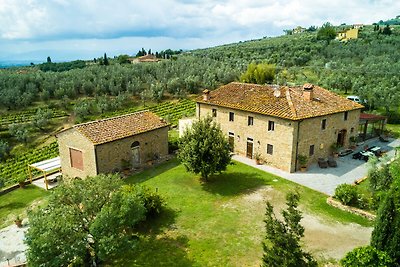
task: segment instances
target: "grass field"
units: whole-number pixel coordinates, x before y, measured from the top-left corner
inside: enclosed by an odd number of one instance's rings
[[[196,176],[187,172],[176,160],[172,161],[129,178],[126,182],[144,184],[158,191],[167,201],[167,209],[160,218],[151,220],[147,228],[141,230],[142,234],[137,249],[127,254],[121,255],[120,259],[115,261],[111,265],[128,266],[255,266],[260,264],[264,227],[265,199],[270,200],[273,205],[280,208],[284,207],[284,195],[291,190],[298,190],[301,195],[301,209],[310,213],[316,214],[326,221],[348,223],[356,223],[367,226],[371,226],[368,221],[360,217],[336,209],[326,204],[326,195],[317,192],[303,187],[299,187],[288,181],[237,162],[228,168],[227,172],[212,178],[210,182],[204,183]]]
[[[23,188],[20,188],[13,191],[4,195],[0,196],[0,228],[5,227],[13,223],[13,222],[17,216],[26,217],[26,210],[34,201],[41,200],[49,193],[46,191],[33,185],[28,185]]]

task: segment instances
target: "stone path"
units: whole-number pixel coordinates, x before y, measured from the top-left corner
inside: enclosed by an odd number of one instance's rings
[[[337,158],[338,168],[330,168],[322,169],[318,167],[317,162],[311,165],[306,172],[288,173],[279,169],[265,165],[256,165],[255,161],[240,155],[234,155],[232,159],[254,167],[269,173],[271,173],[286,179],[305,186],[328,195],[333,195],[336,187],[340,184],[345,183],[350,184],[357,180],[366,176],[368,171],[368,164],[361,160],[352,159],[352,154],[344,157]],[[363,146],[367,145],[370,147],[375,145],[381,147],[381,149],[388,151],[387,156],[393,158],[396,150],[393,148],[400,146],[400,139],[393,139],[388,143],[381,142],[377,139],[373,139],[360,146],[355,151],[361,150]]]
[[[26,244],[23,243],[25,231],[28,229],[26,219],[23,222],[23,228],[19,228],[15,225],[11,225],[7,227],[0,230],[0,267],[13,266],[18,266],[26,262],[25,252],[27,248]]]

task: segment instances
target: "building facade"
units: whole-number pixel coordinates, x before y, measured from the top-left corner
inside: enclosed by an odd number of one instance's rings
[[[246,156],[250,158],[261,157],[265,163],[288,172],[294,172],[297,168],[297,156],[301,154],[307,156],[310,162],[316,161],[319,157],[326,157],[331,154],[333,143],[344,147],[349,145],[350,136],[356,136],[360,112],[362,105],[358,104],[332,93],[325,89],[308,84],[303,87],[277,87],[238,83],[230,83],[212,92],[206,91],[202,97],[197,100],[197,117],[212,116],[220,125],[222,130],[227,136],[235,152]]]
[[[63,131],[57,135],[61,162],[61,167],[63,175],[70,177],[78,177],[83,178],[89,176],[93,176],[102,173],[109,173],[121,170],[125,168],[138,168],[150,161],[160,159],[168,155],[168,124],[156,115],[147,111],[135,113],[102,120],[80,124]]]

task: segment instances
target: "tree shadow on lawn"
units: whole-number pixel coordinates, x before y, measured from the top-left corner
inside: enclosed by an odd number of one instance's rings
[[[177,215],[177,211],[167,207],[164,207],[160,214],[156,215],[152,217],[148,217],[144,222],[137,227],[137,230],[142,234],[152,234],[156,235],[162,233],[167,229],[172,229],[174,228],[174,224],[176,220]]]
[[[125,182],[129,184],[143,182],[159,175],[167,171],[180,165],[180,162],[175,158],[172,159],[157,166],[144,170],[125,179]]]
[[[132,250],[120,255],[119,259],[114,261],[112,265],[117,266],[147,266],[151,267],[158,266],[176,266],[180,267],[193,266],[194,262],[190,260],[187,253],[188,247],[188,239],[185,235],[180,235],[176,237],[163,236],[159,237],[156,235],[141,235],[137,244]]]
[[[212,176],[207,182],[202,182],[202,187],[204,190],[214,194],[217,194],[227,196],[231,196],[245,193],[249,193],[264,185],[268,185],[270,184],[260,175],[256,173],[227,172],[229,173],[220,173],[222,174]]]

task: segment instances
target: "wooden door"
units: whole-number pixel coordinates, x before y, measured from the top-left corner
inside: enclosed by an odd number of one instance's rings
[[[138,167],[136,166],[140,165],[140,147],[138,146],[132,148],[132,163],[133,167]]]
[[[247,144],[247,149],[246,156],[251,159],[253,158],[253,143],[248,141]]]
[[[230,147],[230,151],[233,152],[234,150],[234,136],[229,136],[228,140],[229,142]]]

